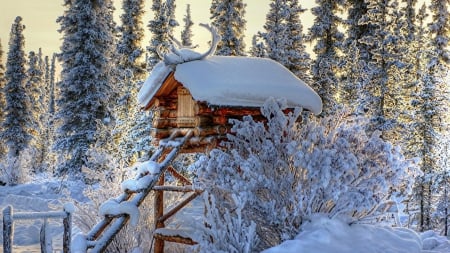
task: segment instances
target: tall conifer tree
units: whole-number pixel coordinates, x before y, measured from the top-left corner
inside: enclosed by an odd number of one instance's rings
[[[146,68],[142,44],[144,36],[144,31],[142,18],[144,13],[144,0],[124,0],[121,8],[125,11],[121,16],[121,20],[122,24],[120,28],[121,35],[118,48],[119,60],[118,65],[120,73],[119,84],[120,95],[118,99],[115,111],[116,119],[116,125],[113,134],[114,134],[115,146],[117,146],[117,153],[115,155],[121,163],[127,166],[129,161],[133,154],[133,142],[131,130],[137,123],[136,115],[144,112],[140,112],[135,98],[139,88],[146,76]]]
[[[187,4],[186,10],[186,14],[183,19],[184,24],[184,28],[182,32],[181,33],[181,42],[183,46],[190,47],[192,46],[192,35],[193,37],[192,31],[192,27],[194,24],[192,20],[191,13],[190,4]]]
[[[147,62],[147,69],[151,71],[153,68],[160,60],[157,50],[158,47],[161,47],[162,51],[167,50],[169,43],[171,37],[173,37],[173,33],[174,27],[178,26],[178,22],[176,21],[174,16],[175,10],[175,0],[169,0],[164,2],[163,4],[161,0],[153,0],[153,3],[151,9],[154,15],[153,19],[149,21],[148,26],[151,33],[151,37],[150,44],[147,48],[148,53]]]
[[[210,10],[212,23],[217,29],[221,39],[217,46],[216,55],[237,56],[246,56],[244,39],[246,26],[245,13],[246,4],[241,0],[229,0],[219,1],[213,0]]]
[[[313,86],[322,99],[323,107],[322,115],[328,115],[334,112],[337,104],[339,88],[339,80],[337,75],[339,66],[339,53],[342,52],[342,45],[344,37],[343,33],[339,31],[339,26],[343,25],[343,19],[337,14],[343,10],[344,0],[337,1],[333,0],[316,0],[317,6],[312,9],[312,12],[315,17],[314,23],[309,31],[310,39],[315,42],[314,51],[316,57],[313,62],[312,69]]]
[[[63,33],[63,43],[60,56],[62,63],[61,81],[59,83],[60,95],[58,101],[58,108],[57,117],[59,127],[54,148],[63,154],[62,161],[57,170],[58,174],[68,173],[79,179],[83,167],[88,167],[88,152],[98,140],[98,134],[105,129],[110,122],[110,102],[114,89],[111,82],[111,73],[113,73],[113,67],[109,61],[113,58],[113,48],[114,42],[112,18],[112,4],[110,0],[66,0],[64,4],[66,9],[63,15],[57,19],[61,26],[60,32]]]
[[[423,78],[423,88],[421,96],[421,108],[420,112],[423,119],[420,132],[422,133],[423,149],[423,153],[421,166],[424,173],[424,179],[422,189],[420,229],[425,230],[432,229],[432,215],[434,206],[432,196],[436,194],[433,190],[436,178],[441,172],[449,168],[442,168],[442,159],[448,159],[441,156],[445,151],[439,148],[445,147],[449,143],[442,145],[441,139],[447,140],[449,132],[449,119],[448,115],[449,105],[449,87],[447,82],[450,58],[450,53],[448,49],[448,45],[450,37],[449,1],[433,0],[429,7],[432,15],[430,24],[428,25],[430,34],[430,48],[431,52],[428,56],[428,60]]]
[[[16,17],[11,29],[5,76],[6,78],[5,92],[6,100],[6,106],[5,110],[6,114],[3,124],[3,131],[0,136],[2,140],[4,140],[8,148],[8,156],[12,158],[18,158],[21,152],[27,148],[31,138],[30,134],[28,133],[30,118],[30,114],[29,110],[30,104],[26,93],[25,86],[27,77],[26,74],[26,60],[24,51],[25,39],[23,33],[25,27],[22,23],[22,17]]]
[[[4,132],[3,131],[3,122],[5,118],[5,109],[6,105],[5,96],[5,87],[6,83],[5,72],[5,66],[3,63],[3,51],[1,41],[0,39],[0,133]],[[0,158],[4,156],[5,154],[6,148],[3,142],[1,143],[0,144]]]
[[[287,1],[279,0],[273,0],[270,4],[270,10],[266,17],[266,22],[264,26],[265,32],[259,34],[265,42],[265,49],[268,57],[282,64],[300,78],[309,83],[310,75],[309,71],[310,62],[310,58],[306,50],[302,24],[300,20],[300,15],[306,10],[301,8],[297,0],[291,0]]]

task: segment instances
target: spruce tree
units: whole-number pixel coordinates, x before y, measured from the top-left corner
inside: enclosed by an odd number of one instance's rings
[[[133,81],[141,80],[145,78],[146,75],[145,66],[143,55],[144,51],[142,47],[142,44],[144,36],[143,20],[144,10],[144,0],[123,0],[122,7],[124,13],[120,16],[121,22],[121,26],[119,27],[120,35],[119,43],[117,49],[119,56],[119,66],[123,72],[126,69],[131,72]]]
[[[194,24],[193,20],[192,22],[191,13],[190,4],[187,4],[186,10],[186,14],[183,19],[184,24],[184,28],[182,32],[181,33],[181,42],[183,46],[190,47],[192,46],[192,27]]]
[[[291,0],[287,1],[279,0],[273,0],[270,5],[271,8],[266,17],[266,22],[264,26],[265,32],[259,34],[264,39],[266,52],[268,57],[282,64],[300,78],[309,84],[310,78],[309,67],[310,63],[310,59],[309,55],[306,51],[303,29],[300,19],[300,14],[306,10],[302,9],[297,0]]]
[[[431,14],[431,21],[428,26],[430,34],[430,48],[431,52],[428,56],[424,79],[424,85],[421,96],[421,108],[420,112],[423,119],[422,131],[423,148],[426,152],[423,153],[421,166],[425,176],[423,199],[423,206],[420,207],[424,211],[420,221],[420,229],[425,230],[432,229],[432,213],[435,205],[432,198],[437,192],[432,192],[433,187],[436,183],[436,179],[442,171],[448,170],[448,168],[442,167],[443,159],[448,159],[440,154],[445,153],[442,148],[448,145],[448,141],[443,145],[439,145],[442,139],[446,140],[449,133],[449,119],[448,115],[449,105],[449,89],[446,81],[449,69],[448,65],[450,61],[450,53],[448,49],[448,44],[450,33],[449,6],[448,1],[443,1],[433,0],[429,7]]]
[[[417,34],[416,21],[416,10],[417,0],[402,0],[403,4],[404,2],[405,4],[402,8],[402,10],[405,15],[406,23],[407,39],[409,41],[414,41],[415,37],[416,32]]]
[[[154,15],[153,19],[149,21],[148,26],[151,33],[150,45],[147,48],[148,53],[147,62],[147,68],[150,72],[153,68],[160,60],[159,56],[156,49],[160,46],[162,51],[167,50],[170,40],[173,36],[174,27],[179,26],[174,16],[175,10],[175,0],[170,0],[163,3],[159,0],[153,0],[153,3],[151,9]]]
[[[89,153],[91,148],[98,143],[98,136],[111,123],[110,100],[113,95],[114,88],[111,82],[111,74],[114,68],[109,61],[114,57],[113,52],[114,43],[112,16],[112,4],[110,0],[101,1],[79,0],[66,0],[64,4],[66,9],[63,15],[57,19],[61,26],[60,31],[63,35],[63,43],[60,56],[62,63],[61,81],[58,83],[60,94],[58,101],[58,110],[56,118],[59,125],[54,148],[62,154],[62,163],[58,165],[57,174],[61,175],[66,173],[77,178],[81,177],[81,171],[83,167],[89,167]]]
[[[43,143],[43,132],[45,131],[43,123],[45,112],[43,109],[42,99],[42,95],[46,93],[44,89],[44,74],[42,71],[40,56],[33,51],[31,51],[28,57],[29,61],[28,64],[26,90],[30,103],[29,112],[30,110],[30,127],[28,131],[32,136],[30,147],[33,152],[33,171],[38,171],[43,161],[42,153]]]
[[[142,20],[144,12],[144,0],[124,0],[122,8],[125,11],[121,18],[122,25],[120,29],[121,35],[118,48],[118,52],[120,57],[118,64],[120,75],[119,82],[119,91],[120,93],[116,102],[117,105],[115,111],[116,126],[113,132],[114,144],[117,148],[117,154],[114,155],[125,165],[129,165],[128,162],[133,154],[132,150],[133,144],[129,136],[131,130],[136,123],[135,114],[140,112],[135,98],[139,88],[146,76],[145,64],[143,55],[144,51],[142,45],[144,34],[143,24]]]
[[[317,6],[311,9],[313,15],[315,16],[314,23],[309,30],[309,36],[310,40],[315,42],[313,50],[316,56],[312,66],[312,76],[313,80],[312,85],[318,93],[322,99],[323,109],[321,115],[326,116],[334,113],[336,109],[339,89],[339,83],[338,74],[340,59],[339,55],[342,51],[342,45],[344,37],[343,33],[339,31],[339,27],[343,24],[343,19],[337,14],[343,10],[344,0],[337,1],[333,0],[316,0]]]
[[[0,39],[0,133],[4,132],[3,131],[3,122],[5,118],[5,109],[6,105],[5,96],[5,87],[6,83],[5,72],[5,66],[3,63],[3,51],[1,41]],[[0,158],[2,158],[5,154],[6,148],[3,142],[1,142],[0,145]]]
[[[284,27],[283,23],[287,14],[287,8],[284,0],[272,0],[270,4],[270,9],[266,17],[266,21],[263,27],[265,31],[264,32],[260,32],[258,36],[264,40],[267,54],[267,57],[279,62],[282,60],[284,53],[283,40],[285,36],[284,33]]]
[[[6,71],[5,75],[6,79],[5,91],[6,103],[5,111],[6,115],[3,124],[3,131],[0,136],[2,140],[6,143],[8,150],[8,157],[15,159],[19,158],[20,153],[27,148],[31,138],[30,134],[28,132],[30,125],[31,117],[29,109],[30,107],[29,99],[27,96],[25,86],[27,78],[26,71],[26,60],[24,51],[25,39],[23,33],[25,27],[22,23],[22,19],[19,15],[15,20],[11,28],[8,54],[7,56]]]
[[[245,13],[246,4],[244,4],[242,0],[225,0],[223,1],[213,1],[210,10],[212,23],[217,29],[221,39],[217,46],[216,55],[235,56],[246,56],[244,39],[246,26]]]
[[[257,34],[252,37],[252,46],[249,53],[250,53],[251,56],[256,57],[267,57],[267,55],[265,47],[261,34]]]
[[[286,26],[285,30],[287,34],[285,43],[288,45],[285,50],[286,50],[286,57],[287,55],[285,66],[290,70],[297,76],[305,82],[310,83],[310,69],[311,61],[309,53],[306,52],[306,44],[305,36],[303,32],[303,25],[299,16],[307,10],[303,9],[297,0],[288,0],[287,4],[289,16],[288,14],[285,25]]]
[[[368,63],[371,58],[370,51],[367,45],[360,42],[360,39],[367,35],[373,34],[374,27],[372,25],[365,23],[364,24],[360,23],[361,18],[367,13],[367,4],[365,0],[346,0],[346,7],[348,10],[348,15],[345,21],[346,27],[346,38],[344,41],[344,52],[347,52],[343,58],[346,69],[359,69],[359,74],[348,72],[344,72],[344,81],[343,90],[341,89],[344,94],[345,100],[342,100],[344,104],[357,111],[361,114],[365,113],[364,105],[361,105],[360,99],[363,95],[364,88],[367,86],[371,79],[371,72]],[[350,57],[350,55],[357,55],[359,58]],[[358,65],[353,67],[347,65]],[[353,51],[357,49],[357,53]]]

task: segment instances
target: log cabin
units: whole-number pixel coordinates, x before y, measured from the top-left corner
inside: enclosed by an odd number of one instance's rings
[[[301,107],[318,115],[322,109],[321,99],[313,89],[282,65],[270,59],[264,58],[221,56],[211,56],[218,38],[214,30],[208,27],[213,35],[213,42],[210,50],[203,55],[187,50],[172,48],[170,53],[160,57],[164,60],[156,65],[138,94],[138,101],[142,109],[153,111],[152,130],[153,143],[157,144],[161,139],[168,137],[176,131],[183,133],[191,129],[194,133],[194,138],[190,139],[183,152],[204,152],[225,138],[230,129],[229,119],[241,119],[246,115],[250,115],[256,120],[263,120],[260,109],[268,98],[285,99],[289,108]]]

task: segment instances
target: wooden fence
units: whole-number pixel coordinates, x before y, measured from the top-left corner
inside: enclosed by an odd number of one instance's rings
[[[70,253],[71,232],[72,222],[72,213],[74,209],[72,204],[66,204],[63,211],[41,212],[13,213],[13,209],[11,205],[3,209],[3,249],[4,253],[12,253],[14,220],[28,220],[43,219],[44,221],[40,231],[40,237],[41,253],[52,253],[51,239],[48,233],[48,219],[63,219],[63,225],[64,229],[63,236],[63,253]]]

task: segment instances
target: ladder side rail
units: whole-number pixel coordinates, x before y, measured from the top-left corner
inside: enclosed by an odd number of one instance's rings
[[[90,242],[89,245],[94,246],[91,252],[100,252],[104,251],[109,244],[113,238],[127,222],[129,218],[128,216],[124,214],[111,224],[113,218],[111,217],[106,217],[93,228],[89,233],[87,237]],[[165,172],[167,168],[170,164],[176,157],[179,151],[187,139],[189,139],[192,135],[192,131],[190,131],[179,141],[179,145],[174,146],[169,153],[160,164],[160,170],[158,178]],[[145,190],[135,195],[135,196],[129,201],[137,206],[141,206],[140,205],[159,180],[154,180]],[[153,157],[152,155],[152,159],[158,159],[163,154],[165,149],[161,149],[158,156]],[[105,230],[105,226],[107,226],[111,223],[110,227]],[[101,233],[102,235],[98,240],[96,237],[100,236]],[[97,239],[95,243],[94,244],[93,239]],[[124,195],[129,195],[125,193]]]

